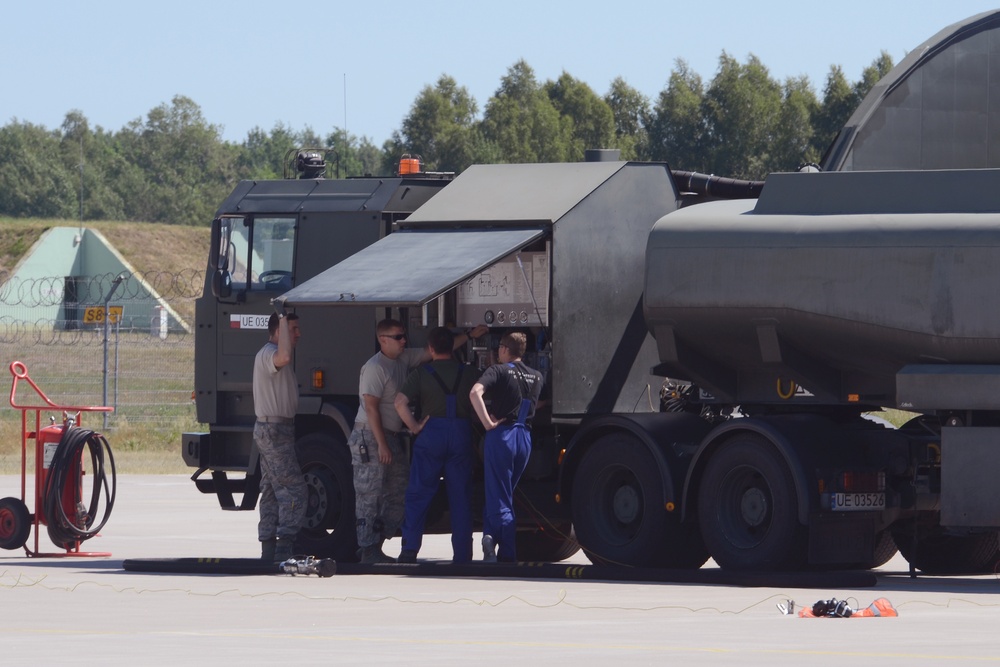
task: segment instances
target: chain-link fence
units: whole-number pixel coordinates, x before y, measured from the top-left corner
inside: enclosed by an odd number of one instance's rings
[[[155,275],[110,274],[82,277],[57,277],[23,280],[0,275],[0,347],[8,395],[12,377],[7,369],[14,360],[24,363],[32,380],[57,404],[83,406],[111,405],[116,409],[108,418],[110,427],[120,423],[175,424],[180,420],[195,421],[195,412],[192,400],[194,361],[193,315],[195,298],[202,292],[204,274],[161,272]],[[17,401],[21,404],[39,404],[38,400],[24,392],[27,383],[19,383]]]

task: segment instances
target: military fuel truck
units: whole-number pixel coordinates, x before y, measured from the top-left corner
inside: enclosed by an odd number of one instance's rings
[[[994,11],[951,26],[914,51],[873,90],[832,145],[818,173],[771,174],[763,185],[672,171],[666,164],[611,161],[565,164],[473,166],[454,179],[405,177],[335,181],[290,180],[241,184],[218,211],[203,296],[197,303],[196,382],[198,417],[211,431],[184,435],[184,457],[201,492],[215,493],[227,509],[253,509],[257,497],[250,368],[272,309],[294,309],[304,332],[294,360],[302,398],[296,424],[298,454],[311,492],[300,550],[347,561],[356,557],[350,458],[345,445],[357,407],[357,371],[376,348],[373,325],[384,316],[400,318],[417,346],[431,327],[489,325],[490,333],[459,352],[471,363],[486,366],[501,335],[514,327],[530,334],[526,362],[546,375],[544,406],[534,422],[532,455],[516,496],[521,560],[560,560],[581,548],[595,564],[699,568],[709,557],[730,570],[878,566],[899,551],[925,573],[989,571],[997,560],[1000,507],[991,492],[1000,432],[1000,321],[991,300],[1000,227],[996,169],[956,169],[1000,166],[987,87],[1000,84],[1000,68],[989,68],[989,46],[1000,28],[1000,14]],[[911,411],[900,429],[864,417],[883,406]],[[429,532],[448,530],[444,502],[429,516]]]

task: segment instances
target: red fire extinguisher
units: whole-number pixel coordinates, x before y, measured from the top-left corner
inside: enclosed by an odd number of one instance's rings
[[[45,511],[45,498],[50,475],[50,470],[64,432],[64,427],[60,425],[51,425],[40,430],[36,440],[36,455],[35,506],[39,522],[44,525],[48,525],[49,521]],[[80,494],[82,478],[81,474],[68,474],[66,478],[66,483],[61,493],[62,509],[67,516],[73,516],[76,512],[76,505],[80,498]],[[78,452],[75,468],[79,471],[82,452]]]

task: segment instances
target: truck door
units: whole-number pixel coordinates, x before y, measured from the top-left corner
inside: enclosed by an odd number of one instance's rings
[[[267,339],[267,320],[273,309],[270,302],[272,298],[292,288],[295,282],[295,240],[297,221],[296,216],[224,216],[213,222],[213,246],[210,261],[215,268],[211,289],[218,305],[214,324],[217,345],[214,359],[196,360],[196,367],[215,367],[217,391],[219,395],[218,418],[211,423],[253,422],[252,383],[253,358]],[[200,352],[203,346],[196,346],[196,352]]]

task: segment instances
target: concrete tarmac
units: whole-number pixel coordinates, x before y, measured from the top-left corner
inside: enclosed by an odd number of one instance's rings
[[[997,576],[909,578],[906,562],[898,556],[878,570],[878,586],[852,590],[763,588],[490,577],[487,565],[481,578],[408,577],[404,575],[256,576],[133,573],[122,570],[124,559],[190,557],[256,558],[256,513],[221,511],[213,497],[199,494],[185,475],[119,477],[117,504],[101,535],[83,543],[84,550],[112,553],[110,557],[27,558],[23,550],[0,552],[0,661],[3,665],[54,664],[222,665],[293,664],[354,665],[607,665],[612,664],[745,665],[920,665],[1000,663],[1000,581]],[[898,609],[899,618],[805,619],[781,614],[775,605],[791,599],[801,607],[834,596],[859,609],[884,596]],[[450,560],[449,536],[428,536],[420,557],[432,561]],[[20,477],[0,476],[0,497],[20,497]],[[39,550],[56,552],[43,527]],[[399,539],[387,542],[386,553],[397,555]],[[582,552],[566,562],[588,564]]]

